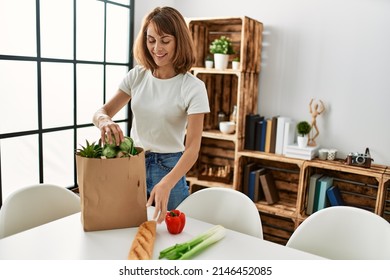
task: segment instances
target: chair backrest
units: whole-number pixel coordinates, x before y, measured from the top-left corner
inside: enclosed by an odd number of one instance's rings
[[[213,224],[219,224],[229,229],[260,238],[263,238],[262,224],[258,209],[250,198],[241,192],[231,189],[219,187],[210,187],[194,192],[183,201],[177,208],[178,209],[190,217]]]
[[[286,245],[287,246],[331,259],[346,260],[359,259],[363,260],[374,259],[390,259],[390,224],[382,217],[366,210],[349,206],[333,206],[321,210],[311,215],[299,225],[291,236]]]
[[[79,196],[66,188],[59,186],[47,184],[39,184],[22,188],[11,194],[4,202],[0,210],[0,238],[8,236],[49,222],[81,211],[81,209]]]

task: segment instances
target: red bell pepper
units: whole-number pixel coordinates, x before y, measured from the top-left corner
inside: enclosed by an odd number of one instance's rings
[[[185,215],[184,213],[180,211],[175,209],[176,210],[171,210],[167,212],[165,217],[165,221],[168,231],[172,234],[177,234],[181,233],[185,225],[186,220]]]

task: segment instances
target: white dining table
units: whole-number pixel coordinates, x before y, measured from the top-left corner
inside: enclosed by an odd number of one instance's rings
[[[85,232],[81,222],[81,214],[77,213],[43,225],[0,239],[0,259],[9,260],[126,260],[134,237],[137,232],[138,227],[108,230]],[[227,229],[225,237],[197,255],[194,259],[203,260],[277,260],[307,260],[324,259],[318,256],[284,246],[235,231]],[[158,224],[154,250],[153,258],[158,259],[160,251],[175,244],[185,242],[206,231],[214,225],[193,218],[187,217],[186,225],[182,233],[173,235],[167,231],[165,223]],[[148,207],[148,218],[151,219],[154,209]]]

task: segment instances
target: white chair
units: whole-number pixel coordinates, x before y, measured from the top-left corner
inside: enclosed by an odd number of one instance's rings
[[[194,192],[183,201],[177,208],[178,209],[190,217],[213,224],[219,224],[229,229],[257,237],[262,239],[263,237],[262,225],[260,215],[258,209],[250,198],[241,192],[231,189],[219,187],[210,187]]]
[[[47,184],[40,184],[22,188],[11,194],[4,202],[0,210],[0,239],[8,236],[49,222],[81,211],[80,200],[78,195],[63,187]]]
[[[333,206],[321,210],[311,215],[298,226],[289,239],[286,246],[304,251],[330,259],[344,260],[361,259],[359,260],[378,259],[390,259],[390,224],[383,218],[369,211],[354,207],[348,206]]]

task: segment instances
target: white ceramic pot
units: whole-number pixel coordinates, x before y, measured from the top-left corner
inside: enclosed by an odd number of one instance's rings
[[[232,61],[232,69],[235,70],[239,70],[240,66],[240,62],[238,61]]]
[[[304,136],[297,136],[297,141],[298,147],[303,148],[307,147],[308,141],[308,136],[306,135]]]
[[[225,54],[214,54],[214,59],[215,69],[222,70],[228,69],[227,68],[229,59],[229,55]]]
[[[209,60],[206,60],[205,63],[205,67],[208,69],[214,68],[213,67],[214,62]]]

